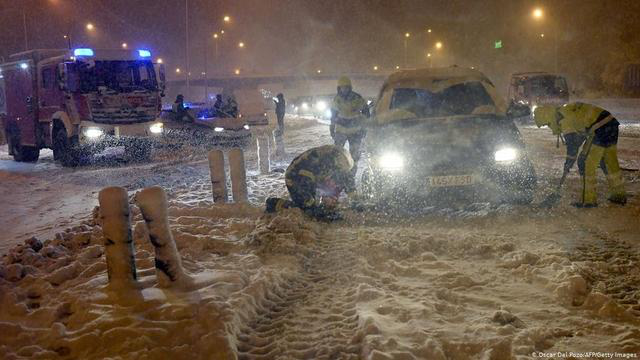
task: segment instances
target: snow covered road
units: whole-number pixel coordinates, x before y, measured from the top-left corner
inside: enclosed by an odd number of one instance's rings
[[[585,210],[570,206],[579,188],[578,176],[572,173],[559,207],[547,211],[525,206],[492,206],[481,204],[459,208],[437,208],[420,216],[404,217],[378,213],[349,213],[345,222],[326,225],[307,220],[296,209],[263,217],[260,207],[212,206],[208,168],[203,152],[173,155],[159,154],[151,164],[126,164],[115,167],[94,166],[72,170],[59,168],[47,156],[41,163],[17,167],[0,155],[2,252],[31,236],[49,240],[39,252],[26,245],[15,249],[4,260],[0,281],[0,344],[0,358],[101,358],[119,356],[124,358],[357,359],[523,359],[559,351],[576,352],[602,351],[640,354],[640,196],[640,174],[631,170],[624,173],[628,191],[633,195],[625,208],[608,204],[601,198],[600,208]],[[134,239],[141,292],[124,300],[107,289],[100,225],[92,212],[99,188],[110,185],[121,185],[131,192],[155,184],[166,188],[170,199],[169,220],[186,269],[197,278],[212,279],[190,293],[156,287],[152,251],[140,213],[133,206]],[[549,130],[521,128],[540,179],[537,203],[546,195],[559,176],[565,150],[557,148]],[[301,150],[330,141],[326,125],[292,119],[287,135],[288,160]],[[285,194],[282,174],[257,175],[255,157],[251,155],[248,179],[251,203],[261,205],[266,197]],[[619,146],[622,166],[631,169],[640,168],[640,138],[622,137]],[[10,262],[22,265],[22,280],[5,281],[16,272],[5,265]],[[603,177],[599,178],[599,194],[606,193]]]

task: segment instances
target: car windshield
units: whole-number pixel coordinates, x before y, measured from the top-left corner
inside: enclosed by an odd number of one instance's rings
[[[495,106],[493,101],[480,81],[471,82],[458,84],[448,87],[441,91],[437,92],[433,92],[425,89],[415,88],[394,88],[391,100],[390,109],[398,109],[407,111],[414,114],[417,117],[432,117],[462,115],[469,115],[474,113],[477,108],[485,106]]]
[[[529,94],[535,96],[540,96],[559,95],[567,91],[567,85],[565,79],[561,77],[555,76],[537,76],[527,80],[527,86]]]
[[[153,64],[149,61],[97,61],[90,63],[76,63],[79,75],[79,91],[86,92],[96,91],[98,87],[103,86],[118,92],[128,92],[136,90],[153,90],[157,89],[157,84]]]

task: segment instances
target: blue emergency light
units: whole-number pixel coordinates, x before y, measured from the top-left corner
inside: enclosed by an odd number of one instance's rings
[[[145,57],[143,58],[151,57],[151,52],[149,50],[142,49],[138,50],[139,57]]]
[[[94,52],[93,49],[87,48],[78,48],[74,50],[74,56],[78,57],[83,56],[94,56]]]

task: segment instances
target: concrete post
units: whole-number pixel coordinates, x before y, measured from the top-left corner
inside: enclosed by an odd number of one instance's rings
[[[160,287],[169,287],[175,285],[187,285],[192,283],[192,280],[184,271],[178,251],[168,223],[167,202],[165,191],[160,187],[156,186],[144,189],[136,194],[136,202],[140,209],[148,229],[150,240],[155,249],[155,263],[157,280]]]
[[[285,155],[285,149],[282,130],[278,129],[277,129],[273,131],[273,137],[275,145],[276,150],[275,151],[275,157],[279,160],[283,160],[283,159]]]
[[[244,155],[242,150],[238,148],[233,148],[228,154],[233,197],[233,201],[237,203],[248,201],[248,196]]]
[[[226,203],[228,195],[226,183],[226,172],[224,164],[224,155],[222,150],[212,150],[208,153],[208,157],[212,187],[213,199],[214,203]]]
[[[270,159],[269,138],[268,134],[263,134],[261,133],[257,135],[257,146],[259,169],[261,174],[266,174],[270,173]]]
[[[100,191],[98,197],[100,209],[100,217],[104,236],[105,254],[106,257],[109,286],[116,288],[134,287],[137,279],[134,255],[134,246],[131,231],[129,201],[127,191],[121,187],[107,187]]]

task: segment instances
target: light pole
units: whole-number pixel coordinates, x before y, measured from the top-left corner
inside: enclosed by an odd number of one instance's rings
[[[186,85],[186,91],[187,97],[189,97],[190,87],[190,78],[189,80],[190,75],[189,42],[189,0],[185,0],[185,51],[186,69],[185,73]]]
[[[553,35],[554,41],[553,49],[554,53],[554,72],[558,74],[558,47],[560,28],[560,24],[557,20],[555,23],[554,36]],[[544,11],[540,8],[535,8],[532,12],[532,16],[534,20],[539,21],[544,20]],[[544,34],[541,34],[540,37],[544,39]]]
[[[410,33],[408,32],[407,31],[404,35],[404,67],[406,70],[407,66],[407,56],[408,40],[410,36]]]

